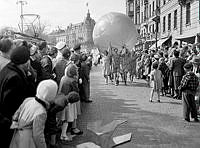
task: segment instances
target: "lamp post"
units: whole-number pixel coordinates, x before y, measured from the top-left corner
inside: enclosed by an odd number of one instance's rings
[[[27,2],[23,0],[20,0],[19,2],[18,0],[16,4],[20,4],[21,6],[21,16],[20,14],[21,22],[21,31],[23,34],[23,5],[27,4]]]

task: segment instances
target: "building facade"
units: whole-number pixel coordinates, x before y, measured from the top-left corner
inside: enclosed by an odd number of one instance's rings
[[[199,12],[200,6],[200,0],[126,0],[126,12],[128,16],[132,19],[135,24],[139,26],[138,29],[140,36],[138,39],[138,44],[136,44],[136,48],[145,49],[151,48],[152,49],[161,46],[170,46],[176,41],[180,42],[185,41],[183,42],[191,43],[200,42],[200,36],[199,38],[200,30],[200,16]]]
[[[134,24],[138,25],[137,29],[140,36],[138,38],[138,42],[135,47],[136,49],[140,49],[140,50],[144,49],[148,49],[151,46],[156,42],[156,36],[158,41],[160,37],[160,1],[158,0],[126,0],[126,12],[129,17],[133,20]]]
[[[199,13],[199,0],[162,0],[161,7],[161,37],[167,37],[171,36],[172,38],[172,44],[176,41],[191,43],[192,44],[196,42],[199,42],[200,24]]]
[[[56,37],[55,38],[56,43],[60,41],[64,41],[69,47],[73,47],[75,45],[79,43],[81,43],[81,48],[86,49],[92,49],[94,47],[93,36],[92,38],[93,30],[95,25],[95,21],[90,16],[90,14],[89,9],[86,17],[83,22],[75,24],[71,24],[64,30],[62,30],[54,32],[52,36]]]

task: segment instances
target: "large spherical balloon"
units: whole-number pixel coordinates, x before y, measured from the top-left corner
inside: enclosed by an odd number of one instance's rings
[[[134,24],[131,19],[127,16],[123,14],[114,12],[111,12],[101,17],[97,22],[94,28],[93,32],[93,36],[94,44],[98,47],[101,52],[108,49],[109,45],[111,44],[112,47],[115,47],[120,49],[125,45],[128,49],[132,49],[134,46],[137,40],[137,33],[136,28]]]

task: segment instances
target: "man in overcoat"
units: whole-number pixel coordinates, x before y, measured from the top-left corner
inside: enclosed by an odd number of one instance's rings
[[[25,98],[30,97],[35,95],[35,90],[31,86],[28,80],[28,76],[25,69],[27,63],[30,57],[30,53],[27,47],[23,46],[21,46],[14,49],[13,49],[10,57],[11,61],[10,63],[9,63],[1,70],[0,75],[0,129],[0,133],[1,145],[7,148],[9,147],[10,142],[12,138],[13,131],[9,128],[12,122],[12,117]]]

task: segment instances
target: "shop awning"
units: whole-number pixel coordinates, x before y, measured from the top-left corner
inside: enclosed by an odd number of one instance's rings
[[[157,47],[159,47],[169,39],[170,38],[163,38],[165,39],[161,39],[157,41]],[[150,48],[150,50],[156,49],[156,43],[154,43]]]
[[[176,40],[180,40],[191,44],[195,43],[195,37],[198,35],[196,34],[194,35],[182,35],[177,37]]]

